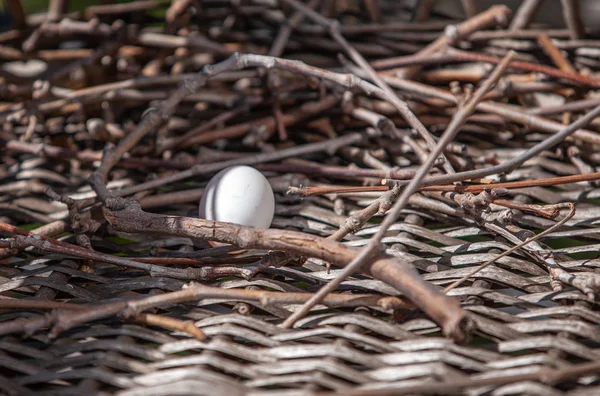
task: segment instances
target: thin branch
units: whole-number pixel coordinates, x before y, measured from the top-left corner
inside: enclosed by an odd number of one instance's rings
[[[518,30],[527,28],[528,26],[535,16],[536,13],[543,0],[522,0],[521,4],[518,9],[509,26],[509,30]]]
[[[595,173],[573,175],[569,176],[555,177],[533,180],[525,180],[512,182],[496,183],[463,186],[449,185],[434,185],[421,187],[419,191],[436,191],[470,193],[477,193],[489,188],[517,189],[535,187],[553,186],[557,185],[600,180],[600,172],[593,172]]]
[[[206,335],[202,330],[195,326],[194,322],[190,320],[185,321],[165,316],[150,314],[140,314],[132,318],[133,321],[151,326],[159,327],[170,330],[184,332],[201,341],[206,340]]]
[[[278,57],[282,55],[284,51],[290,36],[293,30],[305,17],[304,13],[299,11],[295,11],[290,18],[286,20],[281,25],[268,53],[269,57],[270,56]],[[306,5],[311,9],[316,8],[320,2],[320,0],[312,0]]]
[[[367,94],[389,102],[402,114],[413,127],[417,128],[421,123],[408,108],[407,104],[399,99],[396,95],[351,74],[334,73],[326,70],[307,65],[303,62],[251,54],[235,54],[217,65],[208,65],[204,68],[204,72],[198,74],[196,78],[185,80],[181,88],[177,90],[175,95],[157,109],[148,113],[133,133],[140,139],[149,129],[157,127],[164,121],[163,117],[172,112],[175,105],[184,95],[193,92],[204,84],[208,76],[214,76],[224,71],[239,70],[249,67],[277,68],[287,70],[294,73],[323,79],[347,88],[358,88]],[[123,196],[131,194],[189,178],[202,174],[213,172],[223,168],[208,170],[206,166],[195,166],[190,169],[167,177],[140,184],[117,192],[118,195]],[[121,156],[135,139],[131,138],[127,144],[123,143],[111,156],[106,166],[99,170],[99,174],[103,174],[114,165],[114,161]],[[226,167],[234,165],[249,164],[245,159],[241,159],[222,164]],[[268,153],[271,160],[280,159],[279,153]]]
[[[413,128],[417,131],[426,142],[430,149],[434,148],[436,143],[434,139],[426,128],[410,109],[407,103],[399,98],[397,95],[389,86],[375,71],[371,66],[357,50],[352,47],[340,32],[340,25],[338,21],[326,18],[296,0],[281,0],[302,12],[316,23],[329,29],[330,34],[335,41],[341,46],[352,61],[365,71],[370,80],[374,81],[387,101],[392,104],[408,123]],[[454,173],[454,171],[449,163],[445,161],[444,166],[445,170],[450,173]]]
[[[356,256],[357,250],[335,241],[304,233],[271,229],[261,229],[195,218],[160,215],[143,212],[134,203],[130,202],[123,209],[109,211],[104,216],[115,230],[131,233],[141,233],[195,238],[232,244],[244,248],[257,248],[284,251],[308,257],[313,257],[342,266],[348,265]],[[468,336],[471,324],[466,314],[454,300],[450,299],[439,300],[439,293],[436,288],[424,281],[408,263],[397,258],[377,258],[365,270],[370,275],[387,283],[401,292],[418,307],[422,309],[435,321],[439,323],[445,334],[458,340],[465,340]],[[153,269],[153,273],[159,269]]]
[[[430,154],[426,162],[422,164],[414,178],[408,184],[385,218],[376,234],[371,238],[369,242],[344,270],[335,278],[317,292],[314,297],[285,321],[281,326],[290,327],[328,294],[337,288],[344,280],[370,261],[380,248],[380,242],[389,228],[396,220],[400,212],[408,202],[410,196],[415,192],[437,158],[454,138],[460,129],[481,99],[496,83],[505,71],[515,54],[512,50],[495,69],[491,75],[477,90],[471,99],[461,106],[440,138],[435,148]]]
[[[18,319],[13,321],[0,324],[0,335],[18,332],[25,328],[31,333],[46,327],[54,325],[51,333],[54,338],[62,332],[91,321],[117,316],[127,319],[140,320],[147,324],[160,326],[172,330],[185,331],[197,337],[205,336],[201,329],[192,330],[193,323],[178,321],[174,322],[172,318],[154,315],[142,317],[141,313],[150,309],[163,308],[176,304],[199,301],[205,299],[219,299],[249,302],[258,302],[264,306],[300,304],[306,301],[311,297],[313,293],[300,293],[276,292],[263,290],[235,289],[226,289],[195,283],[181,291],[169,292],[154,296],[139,298],[125,302],[111,303],[93,306],[80,304],[24,300],[0,300],[0,309],[57,309],[74,312],[62,312],[58,314],[45,316],[42,320],[36,318],[29,320]],[[386,310],[401,310],[415,308],[411,303],[400,298],[391,296],[382,296],[370,294],[329,294],[322,304],[331,308],[341,308],[370,307]]]
[[[478,193],[488,189],[498,189],[502,188],[507,190],[550,186],[600,180],[600,172],[594,172],[585,174],[537,179],[532,179],[508,182],[466,185],[434,185],[419,187],[417,191],[455,192],[460,193]],[[407,182],[395,183],[391,180],[384,179],[381,186],[354,186],[308,187],[289,187],[288,194],[297,194],[303,196],[311,196],[327,194],[340,194],[362,192],[378,192],[391,190],[393,186],[397,186],[405,184]],[[431,178],[425,178],[424,184],[428,182]],[[460,181],[465,181],[471,179],[464,178]]]
[[[487,10],[457,25],[453,25],[447,26],[443,33],[440,37],[420,51],[416,55],[430,55],[442,51],[450,44],[454,42],[458,42],[467,38],[472,34],[489,26],[500,25],[505,25],[511,13],[510,9],[504,5],[496,5],[491,7]],[[415,75],[419,70],[419,66],[412,66],[397,71],[397,77],[404,79],[409,79]]]
[[[507,173],[517,168],[529,159],[564,140],[568,136],[573,135],[580,138],[587,137],[592,133],[582,129],[594,119],[600,115],[600,105],[566,127],[555,122],[513,110],[509,107],[487,102],[477,105],[477,109],[507,116],[518,122],[536,127],[543,127],[555,133],[529,149],[524,153],[513,159],[496,166],[453,174],[429,177],[424,181],[423,185],[445,184],[458,181],[481,178],[493,174],[503,172]],[[414,92],[419,92],[425,95],[451,101],[456,103],[457,99],[451,94],[427,87],[422,84],[394,78],[394,84],[409,89]]]
[[[543,237],[553,232],[562,226],[575,215],[576,211],[574,203],[567,203],[571,211],[562,219],[551,227],[536,235],[520,243],[505,251],[501,254],[489,260],[450,285],[445,288],[443,293],[447,293],[451,290],[457,287],[470,278],[485,268],[502,258],[508,255],[530,243]]]
[[[385,59],[371,62],[372,67],[378,70],[394,68],[408,64],[438,64],[443,61],[448,62],[452,61],[457,62],[482,62],[494,64],[499,64],[503,59],[493,56],[479,53],[463,51],[455,48],[448,48],[445,52],[437,54],[412,55],[403,57]],[[568,80],[584,86],[600,87],[600,79],[593,77],[561,70],[553,67],[517,60],[512,60],[510,67],[532,72],[544,74],[551,77]],[[393,74],[398,75],[397,69]]]
[[[4,2],[10,13],[12,17],[15,29],[27,29],[27,18],[21,0],[5,0]]]
[[[581,13],[579,0],[561,0],[562,7],[564,20],[571,34],[571,40],[579,40],[584,38],[585,32],[584,26],[583,22],[581,18]]]
[[[473,18],[479,12],[479,8],[476,0],[461,0],[461,3],[464,11],[467,18]]]

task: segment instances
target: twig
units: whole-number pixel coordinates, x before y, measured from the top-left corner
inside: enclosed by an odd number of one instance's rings
[[[479,193],[488,188],[516,189],[550,186],[600,180],[600,172],[573,175],[569,176],[555,177],[539,179],[523,180],[512,182],[507,182],[469,185],[432,185],[419,187],[417,191],[459,192],[460,193]],[[384,179],[381,186],[349,186],[313,187],[289,187],[288,194],[297,194],[303,196],[311,196],[329,194],[338,194],[362,192],[378,192],[391,190],[393,186],[406,184],[406,182],[394,183],[393,181]],[[426,178],[423,183],[427,183],[431,178]],[[464,178],[460,181],[465,181],[470,179]]]
[[[509,8],[503,5],[497,5],[491,7],[487,10],[457,25],[450,25],[450,27],[446,27],[444,34],[432,43],[420,51],[417,55],[430,55],[443,50],[450,44],[454,42],[458,42],[467,38],[473,33],[483,29],[488,26],[495,25],[502,25],[506,24],[511,12]],[[399,70],[397,76],[403,79],[409,79],[419,70],[419,66],[411,66],[405,69]]]
[[[102,164],[93,175],[106,179],[110,170],[121,159],[123,155],[139,142],[146,134],[162,125],[175,111],[178,105],[184,97],[197,91],[200,87],[204,86],[209,78],[225,70],[222,67],[228,68],[226,62],[211,68],[208,68],[202,73],[193,78],[185,80],[173,94],[156,109],[151,108],[147,110],[141,122],[137,125],[136,129],[119,142],[118,146],[104,158]]]
[[[348,234],[358,232],[366,222],[370,220],[374,215],[379,214],[383,215],[388,211],[402,190],[399,186],[395,186],[387,192],[383,194],[377,199],[365,208],[347,218],[337,231],[328,237],[333,240],[340,241]]]
[[[581,19],[581,14],[579,0],[561,0],[562,7],[563,11],[564,20],[571,34],[571,40],[578,40],[584,38],[584,27],[583,23]]]
[[[136,308],[134,310],[138,312],[157,307],[163,307],[173,301],[179,303],[204,299],[228,299],[242,301],[254,301],[259,302],[263,305],[290,304],[300,304],[308,300],[314,293],[277,292],[264,290],[230,289],[208,286],[193,282],[192,285],[181,292],[173,292],[161,294],[156,298],[155,296],[133,300]],[[383,296],[372,294],[329,294],[322,303],[326,306],[332,308],[351,308],[363,306],[378,308],[386,310],[397,309],[405,309],[415,307],[411,303],[398,297],[390,296]],[[100,307],[83,304],[67,303],[52,301],[40,301],[16,299],[0,299],[0,309],[41,309],[90,310]],[[181,299],[180,294],[187,295],[186,300]]]
[[[553,135],[528,150],[524,155],[536,154],[558,143],[572,134],[576,137],[584,141],[591,143],[600,144],[600,137],[597,133],[587,130],[582,129],[600,114],[600,106],[578,119],[568,126],[540,117],[520,112],[509,106],[488,102],[482,102],[476,108],[482,111],[500,115],[514,121],[528,126],[533,129],[539,129],[555,133]],[[447,92],[418,83],[390,77],[385,77],[393,86],[413,92],[426,97],[433,97],[454,103],[458,103],[458,99],[451,94]],[[486,176],[492,173],[501,172],[508,169],[493,167],[494,171],[490,173],[483,169],[472,171],[468,171],[474,174],[469,177],[474,179]],[[445,183],[460,180],[460,178],[454,179],[458,175],[443,175],[437,177],[433,183]],[[512,160],[517,162],[522,160],[525,156],[520,156]],[[464,176],[468,172],[462,172]],[[522,162],[515,166],[518,167]]]
[[[341,147],[359,142],[365,139],[365,135],[361,133],[351,133],[340,137],[317,143],[311,143],[277,151],[245,156],[241,158],[209,164],[197,164],[186,170],[134,186],[115,191],[115,195],[122,196],[127,196],[142,191],[158,187],[200,175],[208,175],[212,173],[231,166],[242,165],[250,165],[265,162],[275,161],[294,156],[299,156],[320,151],[335,152]]]
[[[413,10],[413,14],[412,18],[415,22],[419,22],[426,21],[437,2],[437,0],[421,0],[417,2],[416,6]]]
[[[13,299],[15,300],[7,299],[0,299],[0,309],[18,309],[22,310],[27,309],[73,309],[71,310],[89,309],[89,306],[83,304],[65,303],[54,301],[37,301],[33,300]]]
[[[493,203],[505,207],[535,214],[549,219],[553,219],[560,215],[560,210],[565,206],[562,204],[541,205],[531,204],[525,204],[513,201],[510,201],[502,199],[494,199]]]
[[[557,185],[600,180],[600,172],[593,172],[595,173],[573,175],[569,176],[557,177],[533,180],[525,180],[512,182],[494,183],[479,185],[460,186],[450,185],[445,186],[441,185],[434,185],[421,187],[419,191],[433,191],[456,192],[464,192],[475,193],[480,192],[487,188],[494,188],[517,189],[534,187],[553,186]]]
[[[293,30],[304,18],[304,13],[299,11],[295,11],[290,18],[286,20],[281,25],[268,53],[269,57],[270,56],[278,57],[282,55],[284,51],[290,36]],[[311,0],[306,6],[313,9],[321,2],[318,0]]]
[[[179,330],[200,335],[201,329],[191,329],[189,322],[172,322],[173,319],[153,315],[149,318],[142,318],[141,312],[156,308],[165,308],[171,305],[208,299],[221,299],[241,301],[255,301],[264,306],[269,306],[283,304],[299,304],[306,301],[311,297],[313,293],[303,293],[275,292],[263,290],[226,289],[194,283],[190,286],[181,291],[169,292],[154,296],[139,298],[125,302],[111,303],[93,306],[80,304],[24,300],[0,300],[0,309],[57,309],[74,312],[64,312],[30,320],[17,320],[0,324],[0,335],[14,333],[26,328],[32,333],[42,328],[54,325],[50,335],[55,338],[62,332],[85,323],[114,316],[120,316],[124,319],[145,319],[144,323],[161,326],[171,330]],[[349,308],[365,306],[387,310],[400,310],[413,308],[412,304],[397,297],[368,294],[336,294],[328,296],[322,303],[326,306],[332,308]]]
[[[23,8],[22,1],[20,0],[6,0],[5,3],[12,17],[15,29],[23,29],[27,28],[27,21],[25,12]]]
[[[147,213],[140,210],[131,201],[123,209],[106,212],[105,217],[115,230],[132,233],[146,233],[204,239],[232,244],[244,248],[256,248],[276,250],[295,253],[303,256],[318,258],[342,266],[347,265],[355,258],[357,251],[338,242],[304,233],[270,229],[260,229],[187,217],[169,216]],[[440,324],[445,334],[458,340],[466,340],[471,324],[466,314],[454,300],[446,299],[439,301],[437,289],[422,280],[409,264],[396,258],[378,258],[365,269],[368,273],[398,289],[417,306],[424,310],[433,320]]]
[[[553,232],[564,224],[574,216],[576,211],[574,203],[566,203],[570,209],[570,212],[562,219],[551,227],[532,237],[527,239],[521,243],[520,243],[505,251],[501,254],[489,260],[450,285],[445,288],[443,292],[447,294],[451,290],[457,287],[480,271],[492,264],[496,261],[510,254],[528,244]]]
[[[161,124],[163,120],[162,116],[172,111],[174,105],[180,101],[182,96],[197,89],[205,83],[207,76],[213,76],[227,70],[239,70],[248,67],[279,68],[300,74],[320,78],[348,88],[358,88],[367,94],[374,96],[392,103],[397,110],[404,116],[406,116],[409,123],[414,121],[422,125],[409,109],[405,102],[400,101],[395,94],[391,95],[386,91],[352,74],[344,74],[336,73],[306,65],[302,62],[252,54],[235,54],[219,64],[206,67],[203,73],[198,74],[197,79],[188,79],[173,96],[158,109],[147,114],[136,129],[136,138],[147,133],[148,129]],[[118,192],[119,195],[127,195],[169,183],[208,173],[205,167],[194,167],[191,169],[165,178],[144,183]],[[130,138],[128,145],[120,144],[121,149],[111,155],[111,159],[104,168],[100,170],[100,174],[111,168],[115,158],[120,158],[118,153],[124,153],[134,139]],[[248,164],[248,163],[235,161],[225,166]],[[268,153],[273,155],[273,160],[281,158],[276,153]]]
[[[543,0],[523,0],[511,22],[509,26],[509,30],[516,30],[523,29],[527,28],[531,21],[534,17],[539,7]]]
[[[478,5],[476,0],[461,0],[461,3],[464,11],[467,18],[473,18],[479,11]]]
[[[547,34],[543,34],[538,37],[538,42],[542,47],[544,51],[560,69],[566,72],[573,73],[578,73],[575,69],[571,64],[554,44],[550,38]]]
[[[206,340],[206,335],[202,330],[195,326],[194,322],[190,320],[185,321],[165,316],[150,314],[139,314],[132,318],[133,321],[151,326],[155,326],[170,330],[184,332],[201,341]]]
[[[380,247],[380,242],[391,225],[396,221],[397,217],[408,201],[409,197],[416,191],[425,176],[439,155],[454,138],[467,117],[474,111],[476,105],[501,76],[514,56],[514,52],[510,52],[496,68],[491,75],[478,89],[473,96],[463,105],[459,109],[437,143],[436,148],[430,153],[426,162],[422,164],[414,178],[408,184],[385,218],[376,234],[371,238],[369,242],[344,270],[335,278],[317,292],[313,298],[306,303],[283,323],[282,327],[290,327],[325,296],[334,290],[349,276],[371,260]]]
[[[310,196],[330,194],[334,193],[337,194],[341,194],[359,192],[372,192],[387,191],[391,189],[391,188],[385,185],[383,186],[339,186],[317,187],[289,187],[288,194],[296,195],[300,195],[304,197]]]
[[[393,58],[370,62],[374,69],[381,70],[394,68],[408,64],[435,64],[443,61],[468,62],[482,62],[494,64],[499,64],[503,59],[494,56],[478,53],[464,51],[453,48],[449,48],[443,53],[433,55],[427,54]],[[541,73],[551,77],[568,80],[585,86],[600,87],[600,80],[596,78],[587,76],[577,73],[567,72],[548,66],[517,60],[512,60],[510,67],[532,72]],[[394,74],[399,75],[396,68]]]
[[[247,106],[241,106],[237,108],[220,114],[209,121],[191,130],[185,134],[167,141],[161,142],[157,152],[161,153],[167,150],[178,147],[186,143],[187,140],[192,138],[233,118],[247,110]]]
[[[316,23],[328,28],[331,36],[344,50],[352,60],[356,64],[365,71],[370,80],[374,81],[377,86],[381,91],[379,97],[387,101],[392,104],[408,123],[411,127],[415,129],[427,143],[431,150],[434,148],[436,143],[434,139],[426,128],[410,109],[407,103],[399,98],[383,79],[382,80],[371,66],[357,50],[352,47],[340,32],[339,22],[324,17],[296,0],[284,0],[282,1],[302,12]],[[450,164],[444,161],[444,167],[449,174],[454,172]]]
[[[66,11],[68,7],[68,1],[64,0],[50,0],[49,7],[47,15],[47,20],[53,22],[59,20]]]

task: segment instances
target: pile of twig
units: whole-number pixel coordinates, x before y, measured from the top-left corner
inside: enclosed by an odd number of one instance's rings
[[[598,52],[594,32],[582,26],[578,1],[562,1],[566,29],[549,29],[533,22],[539,1],[524,1],[515,14],[502,4],[482,11],[474,1],[462,1],[468,19],[457,21],[432,8],[436,2],[422,1],[414,8],[401,2],[353,1],[140,1],[92,6],[71,12],[66,1],[51,1],[47,14],[27,16],[19,0],[7,1],[14,27],[0,34],[0,117],[2,121],[0,181],[0,389],[7,393],[48,392],[192,393],[197,394],[332,390],[400,394],[447,392],[581,394],[598,388],[600,364],[596,294],[600,289],[597,253],[600,146]],[[276,194],[276,216],[269,230],[199,219],[196,207],[209,177],[232,165],[253,165],[267,176]],[[216,248],[209,240],[228,244]]]

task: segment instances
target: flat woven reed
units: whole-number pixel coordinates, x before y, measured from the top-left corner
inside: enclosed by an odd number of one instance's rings
[[[10,18],[0,35],[0,225],[0,393],[10,395],[184,395],[340,394],[600,395],[600,316],[596,297],[600,286],[600,215],[598,179],[600,127],[595,118],[523,161],[524,154],[599,107],[598,38],[589,10],[577,1],[549,2],[524,1],[512,12],[502,5],[484,9],[481,2],[411,1],[184,1],[142,1],[97,5],[54,0],[42,14],[30,13],[28,1],[5,1]],[[212,231],[197,218],[199,198],[211,175],[234,163],[253,165],[267,176],[276,194],[276,212],[270,231],[263,233],[216,224]],[[452,123],[461,117],[457,132],[422,182],[435,187],[414,192],[384,235],[379,249],[330,294],[289,326],[282,325],[307,299],[338,276],[375,236],[394,203]],[[509,163],[517,165],[477,177],[461,178],[460,173]],[[462,113],[486,81],[492,83],[471,112]],[[553,6],[555,21],[535,19]],[[406,115],[408,110],[423,126],[424,135]],[[451,183],[431,178],[458,175]],[[364,209],[376,202],[375,211],[366,217]],[[403,114],[394,99],[409,105]],[[364,89],[384,85],[391,91]],[[547,230],[538,240],[521,243]]]

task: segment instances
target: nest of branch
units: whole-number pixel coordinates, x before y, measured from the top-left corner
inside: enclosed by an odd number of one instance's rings
[[[32,10],[28,1],[7,1],[0,27],[0,394],[312,394],[316,392],[354,394],[525,394],[578,395],[600,393],[598,222],[600,125],[598,38],[577,1],[556,2],[558,21],[545,21],[538,1],[523,1],[517,9],[465,0],[453,9],[446,1],[393,2],[364,0],[306,1],[211,1],[191,0],[82,3],[51,0],[47,10]],[[275,217],[269,230],[198,218],[198,203],[211,176],[234,165],[251,165],[265,174],[275,194]]]

